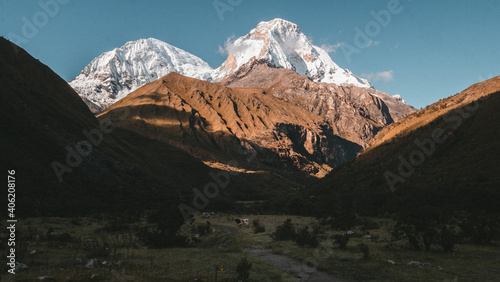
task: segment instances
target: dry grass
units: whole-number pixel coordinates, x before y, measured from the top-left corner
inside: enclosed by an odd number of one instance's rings
[[[60,280],[87,281],[98,276],[104,279],[118,281],[187,281],[198,278],[204,281],[215,281],[215,265],[223,265],[223,271],[217,271],[218,281],[236,281],[236,266],[241,258],[246,257],[253,265],[251,272],[250,281],[296,281],[294,277],[259,259],[242,252],[246,248],[272,249],[274,253],[282,254],[302,261],[313,258],[317,261],[319,270],[327,272],[335,276],[355,280],[364,280],[387,281],[396,279],[400,281],[456,281],[496,281],[500,276],[500,247],[458,245],[454,255],[445,254],[437,250],[429,252],[416,252],[401,244],[388,247],[385,241],[390,237],[389,233],[394,222],[387,219],[376,219],[381,227],[376,230],[370,230],[371,238],[353,235],[345,251],[333,247],[333,240],[327,239],[322,243],[331,249],[300,247],[290,241],[273,242],[269,235],[289,217],[297,227],[314,224],[316,219],[305,217],[277,215],[239,215],[219,214],[206,219],[197,216],[193,226],[204,224],[209,220],[215,232],[200,238],[200,242],[186,248],[175,248],[158,250],[134,247],[137,243],[133,230],[134,226],[140,226],[142,222],[130,223],[130,230],[116,233],[94,231],[110,224],[108,219],[101,220],[85,218],[79,220],[79,225],[72,224],[71,219],[51,218],[35,218],[23,220],[18,228],[26,248],[23,254],[19,254],[19,261],[31,266],[29,270],[20,272],[15,276],[2,274],[1,281],[32,281],[41,276],[51,276]],[[91,238],[102,244],[107,243],[114,247],[107,256],[99,258],[98,267],[91,269],[84,267],[90,259],[88,251],[80,246],[85,238]],[[62,243],[43,240],[37,241],[25,239],[36,234],[45,234],[50,228],[57,232],[68,232],[76,241]],[[251,221],[257,218],[266,228],[266,232],[254,234],[252,228],[237,227],[234,218],[247,218]],[[364,259],[359,247],[361,243],[367,244],[370,251],[369,259]],[[406,265],[411,261],[429,262],[434,267],[422,267]],[[185,234],[192,236],[190,225],[186,224],[181,231]],[[327,229],[325,238],[342,232]],[[28,254],[34,249],[39,251],[33,255]],[[389,260],[395,261],[394,265],[387,262]],[[358,235],[362,231],[353,229]]]

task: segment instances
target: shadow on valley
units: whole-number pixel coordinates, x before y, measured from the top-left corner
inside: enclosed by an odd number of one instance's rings
[[[296,183],[306,183],[311,176],[319,172],[318,166],[327,165],[335,168],[346,160],[353,159],[362,147],[335,134],[330,126],[320,125],[321,138],[313,139],[313,145],[308,138],[308,131],[300,125],[285,123],[277,123],[267,136],[254,136],[252,140],[244,137],[237,138],[226,121],[220,116],[227,130],[217,130],[203,117],[194,109],[189,112],[177,110],[171,107],[151,104],[144,105],[129,106],[114,108],[99,117],[100,119],[109,118],[120,127],[128,129],[148,137],[173,145],[186,151],[204,161],[212,161],[224,163],[235,161],[239,163],[244,169],[256,171],[270,171],[290,178]],[[273,147],[274,142],[290,142],[288,147]],[[131,113],[126,119],[120,120],[120,116],[123,111]],[[321,150],[312,150],[311,146],[321,148]]]
[[[306,189],[277,200],[271,204],[278,210],[287,210],[295,214],[308,215],[344,222],[351,226],[356,224],[356,218],[360,216],[373,216],[391,218],[397,221],[393,232],[394,239],[405,239],[414,249],[429,251],[434,246],[441,246],[444,251],[454,253],[456,243],[494,244],[500,235],[500,198],[498,166],[500,150],[496,142],[500,137],[498,129],[499,115],[495,113],[500,105],[500,92],[495,92],[476,101],[474,105],[466,105],[437,118],[426,125],[396,137],[378,146],[360,154],[355,160],[350,161]],[[435,142],[437,136],[441,137],[441,142]],[[287,207],[296,207],[292,210]],[[417,116],[423,113],[417,112]]]

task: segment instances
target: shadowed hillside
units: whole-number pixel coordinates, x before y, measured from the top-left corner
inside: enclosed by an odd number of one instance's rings
[[[500,116],[498,112],[500,105],[500,76],[472,86],[461,93],[433,104],[382,130],[375,139],[373,146],[365,150],[354,160],[333,171],[325,178],[310,186],[308,190],[300,195],[319,215],[330,210],[333,203],[351,208],[358,213],[375,215],[387,212],[395,212],[410,206],[430,206],[443,210],[484,210],[498,213],[500,198],[500,176],[498,172],[498,164],[500,160],[500,148],[497,143],[500,138]]]
[[[18,215],[63,215],[134,210],[150,207],[160,201],[180,201],[185,193],[191,194],[191,187],[201,186],[209,181],[209,168],[191,156],[175,148],[117,128],[107,120],[99,122],[91,113],[85,104],[69,85],[46,66],[37,61],[22,49],[0,37],[0,95],[2,100],[0,112],[1,128],[0,146],[2,150],[1,167],[3,171],[16,169]],[[121,112],[124,117],[129,113]]]

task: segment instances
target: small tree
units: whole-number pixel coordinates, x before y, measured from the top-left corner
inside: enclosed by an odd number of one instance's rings
[[[293,240],[296,238],[297,234],[295,228],[291,222],[291,219],[287,219],[282,225],[276,227],[276,231],[271,234],[271,238],[276,241]]]
[[[305,226],[297,232],[296,238],[295,241],[300,247],[307,245],[311,246],[312,247],[316,247],[318,246],[318,242],[316,239],[319,233],[319,229],[320,228],[316,227],[313,228],[313,232],[309,232],[307,226]]]
[[[363,244],[360,244],[360,249],[363,254],[363,258],[366,259],[369,257],[369,249],[368,245],[364,244],[366,243],[361,243]]]
[[[262,233],[266,231],[266,228],[264,226],[260,225],[260,221],[257,219],[255,220],[253,220],[253,230],[255,234],[260,233]]]
[[[243,281],[248,281],[248,279],[250,275],[250,270],[252,267],[252,263],[250,263],[248,262],[246,257],[241,259],[236,268],[237,276],[238,280]]]
[[[445,252],[452,253],[455,251],[455,243],[458,241],[459,237],[455,231],[451,228],[445,225],[443,225],[441,231],[439,243]]]
[[[349,241],[350,238],[348,234],[345,234],[341,235],[334,235],[334,239],[337,244],[339,244],[339,248],[342,249],[347,249],[347,245]]]
[[[490,244],[496,239],[500,239],[500,215],[493,213],[489,213],[485,211],[476,211],[476,212],[468,214],[464,216],[464,220],[460,223],[460,227],[462,231],[462,236],[469,240],[471,243],[480,244]]]
[[[148,218],[148,224],[140,228],[136,234],[140,240],[148,246],[154,248],[164,248],[176,246],[184,246],[186,242],[186,237],[176,234],[184,223],[183,218],[178,208],[174,203],[166,202],[152,211]]]

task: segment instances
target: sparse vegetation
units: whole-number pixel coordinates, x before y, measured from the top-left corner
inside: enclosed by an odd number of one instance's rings
[[[368,259],[370,253],[368,245],[364,243],[361,243],[360,246],[360,250],[363,254],[363,258],[366,259]]]
[[[281,225],[276,227],[276,231],[271,234],[271,238],[276,241],[280,241],[293,240],[296,238],[297,234],[296,230],[292,223],[292,220],[289,218],[285,220],[285,222]]]
[[[179,235],[178,232],[184,223],[184,220],[177,207],[171,203],[167,202],[159,206],[156,210],[152,211],[148,218],[148,224],[140,228],[136,235],[146,245],[153,248],[164,248],[177,246],[177,247],[186,245],[187,238],[183,235]]]
[[[462,234],[461,235],[463,239],[469,242],[477,244],[492,244],[493,240],[500,239],[500,214],[497,213],[487,212],[483,210],[469,213],[465,215],[463,220],[460,224]]]
[[[453,252],[455,244],[457,240],[456,223],[449,215],[439,211],[428,206],[414,208],[410,207],[400,212],[399,217],[400,221],[395,226],[393,234],[393,238],[397,240],[407,239],[410,245],[416,250],[429,251],[434,243],[435,244],[439,245],[447,252]]]
[[[318,226],[314,226],[313,231],[309,233],[309,229],[308,226],[305,226],[299,230],[294,241],[301,247],[305,246],[316,247],[318,246],[317,236],[318,236],[320,231]]]
[[[252,221],[253,226],[253,230],[255,234],[260,233],[262,233],[266,231],[266,228],[259,223],[261,222],[257,219]]]
[[[391,233],[397,223],[391,219],[368,218],[381,227],[370,230],[370,237],[362,237],[362,225],[352,226],[356,234],[349,236],[332,228],[327,224],[321,224],[321,231],[316,237],[321,244],[314,248],[307,244],[301,247],[296,240],[277,241],[272,239],[267,232],[255,234],[252,230],[237,227],[232,219],[234,215],[226,214],[210,217],[210,227],[216,231],[209,235],[200,237],[199,242],[183,247],[157,249],[145,246],[135,232],[143,227],[154,223],[150,214],[141,220],[128,223],[129,229],[121,232],[103,231],[113,220],[103,215],[100,220],[92,218],[80,218],[80,226],[71,225],[71,219],[44,218],[22,219],[19,228],[20,240],[19,261],[28,265],[30,269],[17,273],[16,278],[21,281],[33,281],[42,276],[52,276],[62,281],[68,277],[77,281],[89,281],[94,273],[105,280],[120,280],[116,277],[129,277],[140,281],[157,280],[180,281],[197,279],[215,281],[214,265],[224,265],[224,271],[218,271],[218,279],[234,281],[238,279],[238,264],[244,256],[248,264],[252,264],[251,273],[247,281],[294,281],[293,277],[279,270],[271,264],[244,252],[246,248],[258,246],[271,249],[273,253],[294,258],[301,261],[318,256],[318,271],[325,271],[337,277],[344,277],[349,280],[390,280],[396,277],[407,277],[411,280],[452,280],[456,277],[472,281],[485,280],[484,272],[491,277],[497,277],[496,265],[500,264],[500,247],[492,245],[471,245],[462,240],[453,245],[456,250],[453,256],[443,256],[440,243],[435,243],[429,252],[416,251],[408,246],[407,240],[391,241]],[[307,231],[308,237],[315,232],[316,220],[310,217],[267,215],[258,215],[258,224],[272,230],[285,226],[293,226],[298,238]],[[176,234],[189,237],[194,235],[193,226],[205,226],[208,220],[196,215],[193,223],[186,222]],[[72,241],[61,243],[54,239],[46,240],[48,230],[58,233],[71,235]],[[345,249],[336,248],[335,235],[348,239]],[[406,266],[410,261],[429,262],[433,267],[418,267]],[[8,276],[2,275],[2,281],[14,281]],[[250,215],[237,215],[244,218],[257,219]],[[472,265],[476,268],[474,272],[465,271]],[[396,262],[397,268],[388,263],[388,259]],[[335,269],[342,269],[341,274]],[[33,250],[38,251],[31,256]],[[439,271],[438,266],[445,269]]]
[[[91,241],[84,244],[83,245],[83,249],[87,254],[87,258],[91,259],[96,258],[108,258],[112,251],[112,246],[111,246],[106,242]]]
[[[250,275],[250,271],[252,267],[252,263],[250,263],[248,262],[246,257],[240,260],[236,268],[237,276],[238,280],[240,280],[244,282],[248,281],[248,279]]]
[[[297,245],[301,247],[305,246],[316,247],[318,246],[317,236],[319,235],[320,231],[319,226],[315,225],[312,232],[309,232],[309,227],[305,226],[299,229],[294,226],[291,219],[287,219],[283,224],[276,227],[276,231],[271,234],[271,238],[275,241],[285,241],[289,240],[294,241]]]
[[[335,235],[334,237],[335,241],[339,246],[339,248],[344,250],[347,249],[347,245],[349,241],[350,237],[348,234],[344,234],[340,235]]]
[[[200,235],[198,236],[203,236],[208,234],[212,232],[211,231],[212,229],[209,221],[206,221],[206,223],[201,225],[197,225],[196,228],[196,234]]]
[[[363,233],[364,235],[366,232],[366,231],[380,228],[380,226],[377,222],[370,218],[366,217],[360,217],[356,219],[355,224],[358,225]]]

